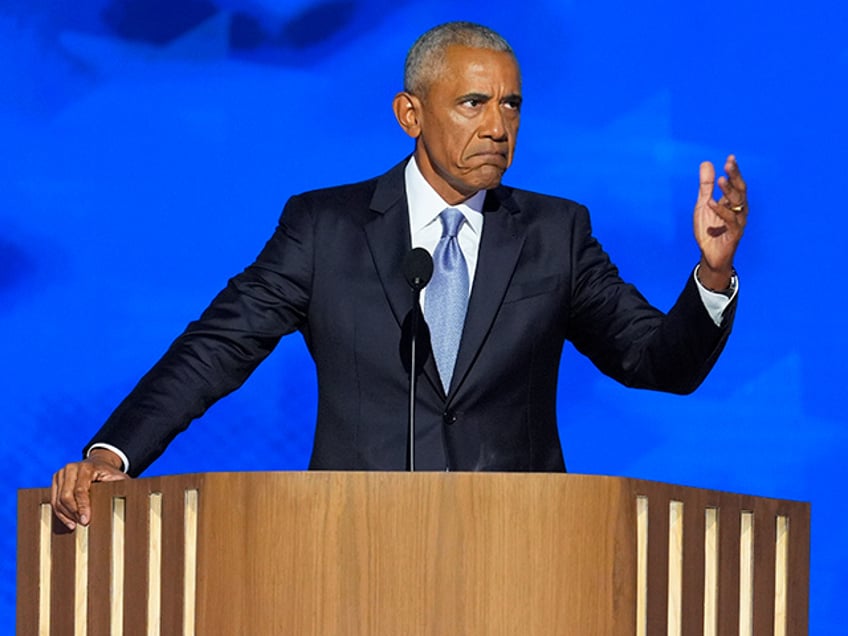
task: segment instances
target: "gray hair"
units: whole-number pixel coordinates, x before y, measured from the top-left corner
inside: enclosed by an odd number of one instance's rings
[[[461,46],[509,53],[514,59],[516,55],[506,40],[496,32],[484,26],[469,22],[457,21],[439,25],[427,31],[417,39],[407,54],[404,70],[404,91],[419,96],[425,95],[430,83],[441,69],[447,48],[451,46]]]

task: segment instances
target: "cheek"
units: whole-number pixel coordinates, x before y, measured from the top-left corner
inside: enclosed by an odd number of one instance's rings
[[[458,160],[463,154],[467,144],[468,136],[463,132],[461,128],[449,122],[448,124],[440,126],[435,132],[434,136],[437,152],[444,158],[454,161]]]

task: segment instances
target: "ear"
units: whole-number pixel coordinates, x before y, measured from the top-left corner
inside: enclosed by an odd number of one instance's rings
[[[415,140],[419,137],[421,130],[419,116],[421,109],[421,102],[416,96],[406,92],[400,92],[394,97],[393,104],[393,111],[398,122],[405,132]]]

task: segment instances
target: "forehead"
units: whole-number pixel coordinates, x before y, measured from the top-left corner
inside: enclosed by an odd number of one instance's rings
[[[487,92],[493,91],[509,93],[520,93],[521,79],[517,62],[511,53],[480,48],[452,45],[445,49],[441,67],[433,80],[431,88],[463,92]]]

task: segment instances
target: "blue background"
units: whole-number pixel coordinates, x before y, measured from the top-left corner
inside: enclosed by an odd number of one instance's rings
[[[419,32],[448,19],[470,19],[492,25],[511,41],[523,65],[525,103],[517,156],[505,182],[579,200],[592,209],[595,231],[623,273],[660,307],[669,308],[698,257],[690,224],[700,162],[736,153],[750,186],[751,217],[737,260],[742,289],[735,331],[713,373],[695,395],[683,398],[625,389],[608,380],[569,348],[563,360],[559,409],[566,460],[571,471],[631,476],[813,502],[811,634],[846,634],[841,617],[848,584],[848,514],[842,500],[848,435],[844,410],[845,300],[846,71],[848,64],[845,3],[744,1],[716,6],[667,0],[643,3],[574,0],[470,3],[445,0],[348,1],[178,0],[4,0],[0,10],[0,324],[3,336],[0,408],[4,438],[0,514],[8,530],[0,538],[0,633],[13,632],[15,489],[47,485],[54,469],[78,456],[82,446],[134,383],[228,279],[250,262],[269,236],[286,197],[306,189],[372,177],[412,150],[388,107],[401,82],[403,56]],[[314,373],[300,336],[289,337],[240,391],[219,403],[154,465],[147,475],[192,471],[304,469],[307,464],[315,414]]]

